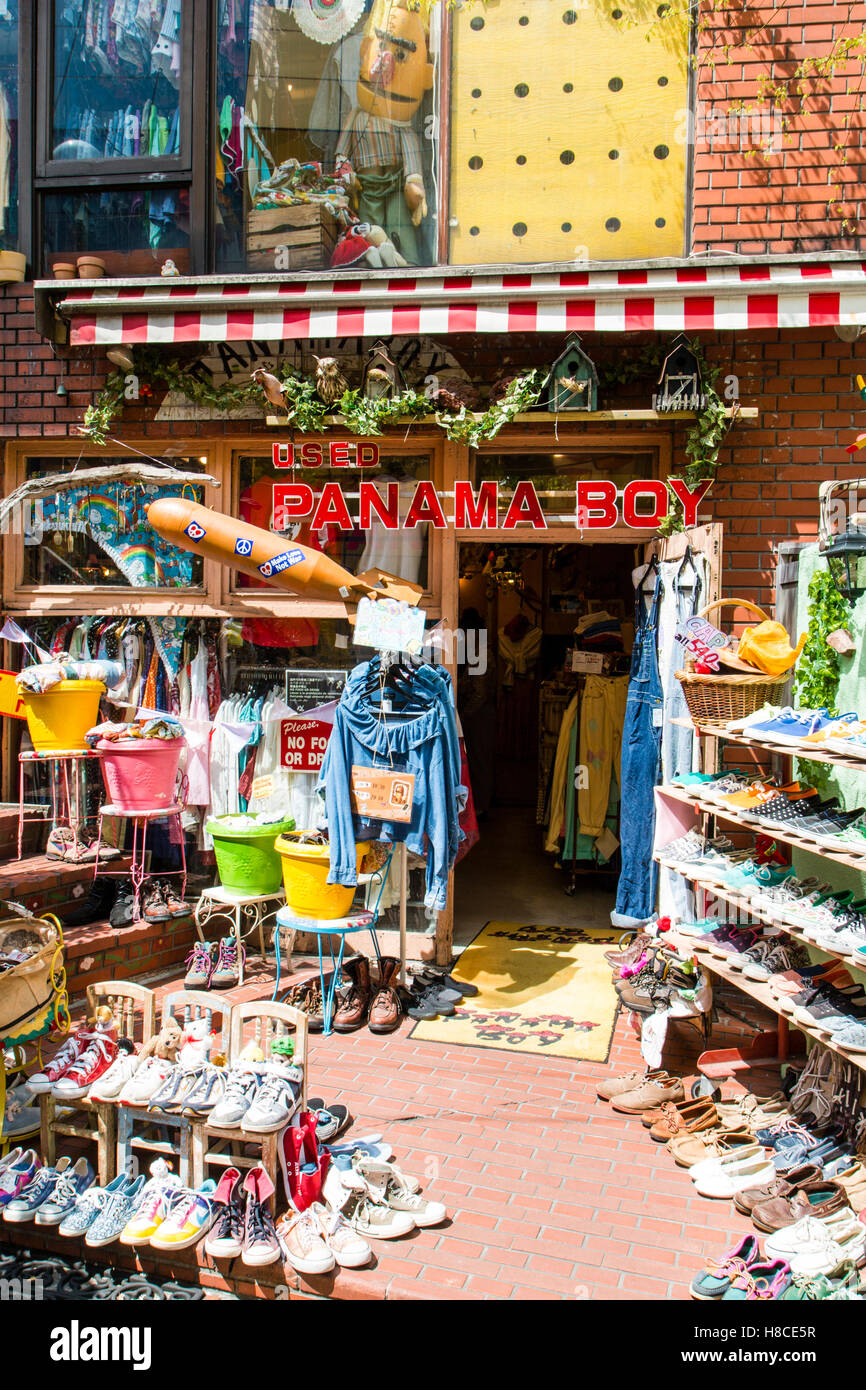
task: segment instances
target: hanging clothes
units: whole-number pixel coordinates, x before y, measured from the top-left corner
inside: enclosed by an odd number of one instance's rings
[[[580,718],[579,763],[586,771],[586,785],[578,788],[578,810],[581,834],[594,839],[601,835],[606,824],[611,788],[611,773],[615,772],[617,786],[621,786],[621,752],[629,678],[591,675],[586,678],[581,699]]]
[[[657,662],[657,643],[661,582],[657,566],[652,563],[640,570],[636,584],[635,633],[622,742],[620,835],[622,864],[618,885],[615,909],[611,914],[612,925],[628,928],[640,925],[651,917],[655,906],[658,867],[652,857],[655,822],[654,788],[661,779],[661,737],[663,722],[663,695]],[[655,576],[650,607],[646,605],[643,584],[653,572]]]
[[[188,692],[188,704],[181,708],[181,715],[191,722],[186,724],[187,754],[186,772],[188,780],[187,802],[192,805],[207,806],[210,800],[209,749],[210,740],[209,713],[207,699],[207,676],[208,654],[205,642],[200,637],[195,657],[189,667],[188,680],[185,687]]]

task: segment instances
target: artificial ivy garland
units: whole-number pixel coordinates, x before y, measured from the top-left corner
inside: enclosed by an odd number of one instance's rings
[[[840,676],[839,655],[826,641],[830,634],[847,625],[850,617],[849,606],[836,587],[828,568],[820,567],[814,573],[808,585],[808,623],[807,640],[797,664],[795,676],[795,692],[802,707],[813,709],[827,709],[831,714],[835,714]]]

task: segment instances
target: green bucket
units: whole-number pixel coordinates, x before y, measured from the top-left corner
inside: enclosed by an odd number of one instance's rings
[[[206,829],[213,839],[218,870],[222,887],[236,894],[261,895],[280,892],[282,884],[281,859],[274,846],[277,836],[295,828],[295,821],[289,817],[266,827],[256,824],[252,813],[238,813],[233,815],[213,817],[206,824]],[[244,815],[251,822],[248,829],[234,828],[240,816]],[[225,825],[226,820],[235,824],[231,826]]]

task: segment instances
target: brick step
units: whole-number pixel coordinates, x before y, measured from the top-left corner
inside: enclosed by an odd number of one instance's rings
[[[18,858],[18,804],[0,803],[0,860]],[[47,816],[41,820],[29,819],[24,821],[22,840],[22,855],[40,854],[44,849],[51,820]],[[31,807],[31,813],[35,813],[35,809]]]
[[[61,916],[79,905],[86,896],[94,873],[93,864],[75,864],[41,855],[35,855],[28,858],[14,859],[0,865],[0,902],[18,901],[36,915],[49,911]],[[129,855],[111,861],[111,871],[128,870],[131,863]]]
[[[160,923],[140,922],[125,928],[113,928],[107,920],[80,927],[67,927],[64,932],[64,954],[67,976],[67,986],[70,996],[82,995],[89,984],[106,979],[132,979],[137,976],[180,964],[185,960],[197,936],[191,916]]]

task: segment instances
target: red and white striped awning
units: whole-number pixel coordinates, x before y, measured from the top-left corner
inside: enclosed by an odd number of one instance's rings
[[[227,341],[262,341],[457,333],[686,331],[767,329],[866,323],[866,263],[855,258],[668,265],[647,268],[559,269],[522,273],[417,271],[412,275],[376,272],[357,278],[317,276],[289,281],[274,275],[106,281],[88,286],[60,287],[56,281],[36,282],[37,294],[51,297],[56,312],[69,321],[72,345],[169,344]]]

